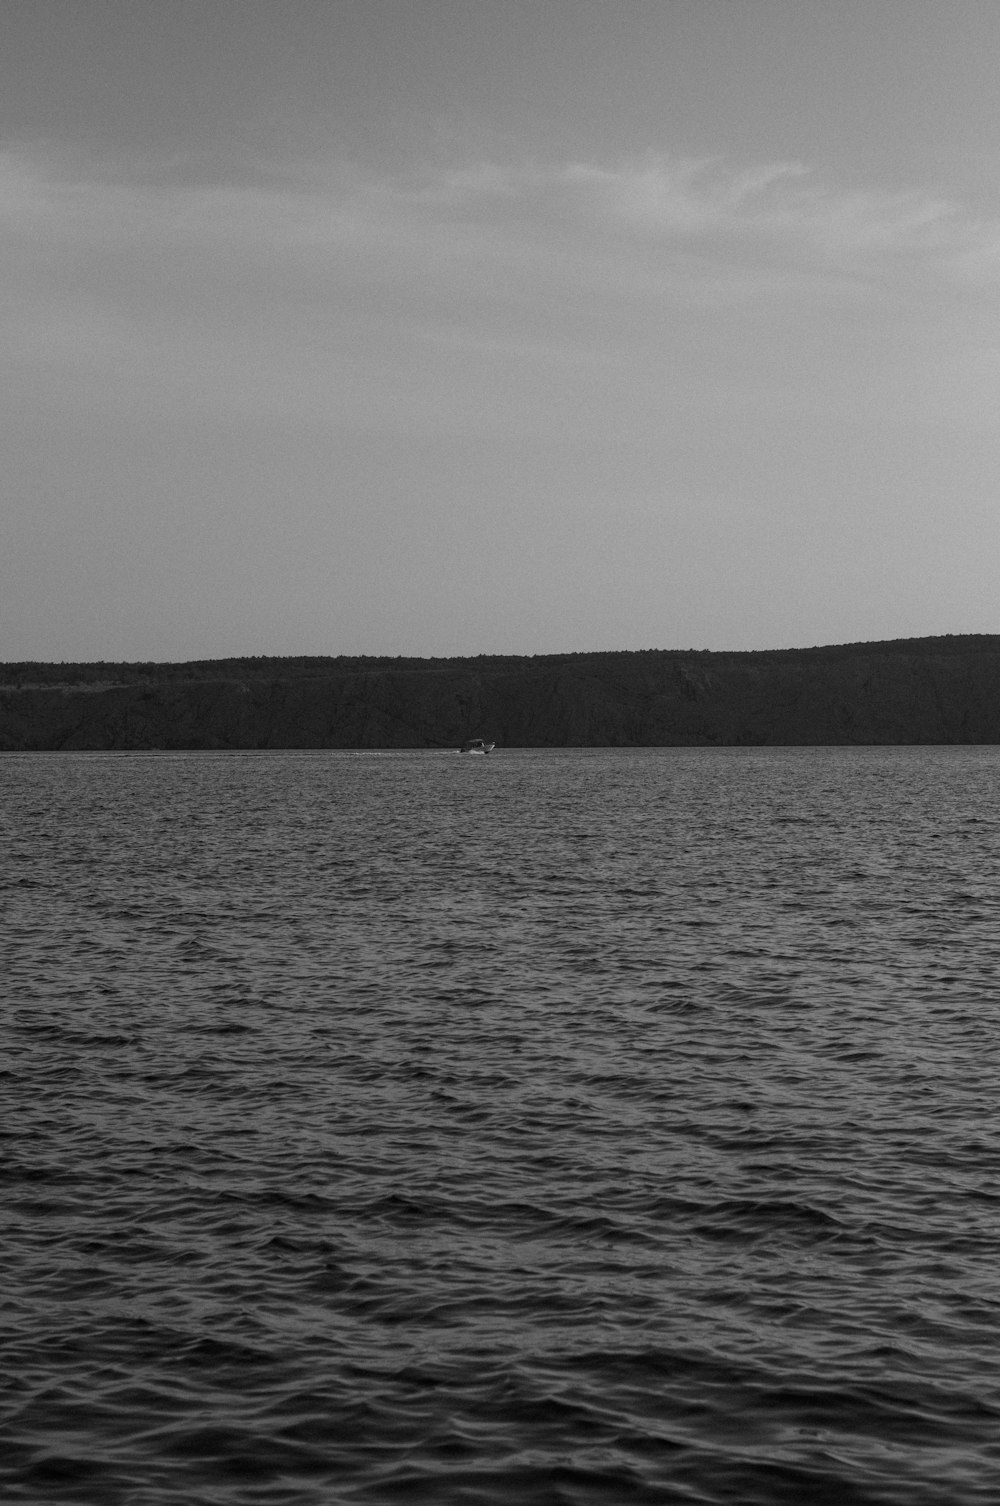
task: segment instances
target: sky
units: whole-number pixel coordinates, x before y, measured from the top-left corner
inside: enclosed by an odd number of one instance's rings
[[[761,649],[1000,629],[995,573],[1000,551],[1000,5],[994,0],[64,0],[0,0],[0,660],[183,660],[257,654],[455,655],[656,648]]]

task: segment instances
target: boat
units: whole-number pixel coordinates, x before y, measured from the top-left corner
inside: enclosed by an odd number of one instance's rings
[[[486,743],[482,738],[468,739],[458,751],[462,753],[479,754],[488,754],[496,747],[494,742]]]

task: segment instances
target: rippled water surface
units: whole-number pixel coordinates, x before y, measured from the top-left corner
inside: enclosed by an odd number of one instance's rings
[[[1000,1134],[997,1114],[1000,923],[1000,749],[500,751],[488,758],[428,753],[29,755],[0,758],[0,1085],[2,1149],[0,1500],[110,1506],[318,1506],[322,1503],[924,1503],[941,1506],[1000,1501]]]

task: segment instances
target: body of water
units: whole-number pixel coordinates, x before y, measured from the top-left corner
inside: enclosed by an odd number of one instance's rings
[[[997,1121],[1000,930],[1000,748],[498,751],[488,759],[439,753],[13,754],[0,758],[0,1219],[0,1499],[81,1506],[305,1506],[401,1502],[448,1506],[659,1503],[912,1503],[963,1506],[1000,1500],[1000,1132]]]

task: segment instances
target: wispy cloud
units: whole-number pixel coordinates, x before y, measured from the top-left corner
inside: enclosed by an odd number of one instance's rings
[[[474,221],[490,214],[499,222],[515,222],[526,217],[553,227],[568,226],[577,234],[613,231],[637,244],[688,244],[701,241],[710,256],[712,239],[731,250],[733,242],[771,247],[785,259],[809,262],[818,255],[851,270],[867,257],[870,267],[879,256],[908,255],[947,271],[953,260],[993,251],[1000,224],[982,221],[956,202],[919,190],[865,191],[826,185],[802,163],[783,162],[738,168],[714,158],[697,159],[651,156],[614,164],[585,163],[500,165],[489,163],[444,173],[419,185],[396,183],[393,197],[427,213],[443,208]]]
[[[652,156],[621,162],[491,162],[377,174],[341,160],[229,164],[89,162],[27,151],[0,155],[0,244],[8,269],[8,360],[91,373],[203,402],[317,416],[431,406],[435,380],[444,406],[460,404],[472,369],[481,381],[490,362],[501,387],[521,360],[536,373],[556,363],[564,381],[576,370],[581,392],[625,361],[634,382],[670,348],[697,371],[699,343],[692,321],[703,320],[720,370],[736,315],[753,320],[825,319],[846,303],[880,312],[909,297],[917,318],[1000,274],[1000,226],[938,196],[917,191],[862,191],[825,185],[801,163],[787,162],[736,167],[719,160]],[[532,401],[511,395],[507,407],[524,415]],[[421,388],[421,348],[431,363]]]
[[[805,165],[791,161],[740,168],[717,160],[650,156],[613,164],[578,162],[485,163],[378,175],[342,161],[218,166],[215,178],[185,181],[184,163],[171,165],[89,163],[9,151],[0,155],[0,223],[6,236],[44,231],[50,236],[105,241],[162,239],[208,247],[224,243],[244,249],[330,250],[382,240],[392,231],[431,236],[473,256],[482,246],[469,232],[488,227],[512,246],[534,235],[570,230],[579,238],[612,231],[639,244],[741,239],[776,246],[803,259],[818,251],[849,266],[859,257],[904,253],[941,265],[991,253],[1000,237],[1000,224],[977,218],[960,204],[918,190],[877,192],[825,185]]]

